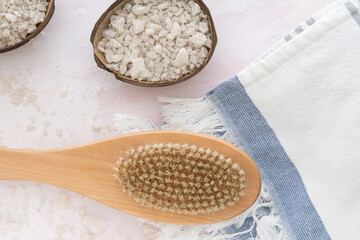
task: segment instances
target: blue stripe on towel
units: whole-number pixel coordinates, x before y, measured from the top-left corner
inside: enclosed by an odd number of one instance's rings
[[[284,38],[286,41],[290,41],[292,38],[293,37],[289,34]]]
[[[238,147],[242,148],[256,163],[261,173],[263,183],[268,189],[286,232],[290,239],[302,239],[307,240],[314,239],[318,240],[331,239],[324,226],[308,195],[299,173],[287,154],[273,131],[248,95],[237,77],[235,77],[222,84],[207,94],[207,98],[212,102],[215,111],[220,118]]]
[[[344,3],[345,6],[349,11],[352,16],[359,25],[360,25],[360,15],[359,11],[355,6],[354,4],[349,1],[349,2]],[[360,3],[360,0],[359,1]]]
[[[315,19],[313,17],[309,18],[307,21],[306,19],[306,23],[310,26],[314,24],[315,23]]]

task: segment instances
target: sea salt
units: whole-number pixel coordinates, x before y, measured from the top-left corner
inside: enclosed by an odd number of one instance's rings
[[[47,121],[43,121],[43,126],[45,127],[49,127],[51,124],[51,122]]]
[[[102,219],[89,216],[84,216],[84,219],[83,217],[82,222],[85,227],[88,231],[89,233],[94,234],[100,234],[104,232],[108,225],[108,223]]]
[[[63,136],[62,129],[63,128],[56,128],[56,132],[58,137],[62,137]]]
[[[121,9],[116,10],[114,15],[110,19],[110,23],[106,29],[102,32],[102,39],[98,44],[97,48],[104,53],[109,68],[133,79],[148,81],[165,81],[177,79],[194,71],[201,66],[207,57],[211,46],[211,41],[209,27],[209,23],[206,15],[198,4],[192,0],[132,0]]]
[[[43,136],[48,136],[48,132],[46,128],[44,128],[43,131]]]
[[[33,124],[30,124],[26,125],[25,131],[26,130],[27,131],[31,131],[31,132],[35,130],[36,128]]]
[[[185,48],[181,48],[179,52],[176,57],[174,65],[177,67],[180,67],[188,63],[189,61],[189,57],[188,53]],[[195,58],[197,57],[191,56]]]
[[[98,123],[94,121],[93,123],[92,121],[92,128],[94,132],[97,132],[101,130],[102,126]]]
[[[59,194],[56,204],[57,208],[64,209],[66,209],[70,207],[71,203],[71,201],[69,195],[65,193],[60,193],[62,194]]]
[[[0,0],[0,49],[8,47],[16,44],[20,42],[36,29],[38,24],[44,21],[45,17],[45,14],[47,10],[48,2],[47,0]]]

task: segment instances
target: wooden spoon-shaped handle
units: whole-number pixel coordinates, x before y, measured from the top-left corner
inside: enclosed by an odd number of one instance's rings
[[[116,161],[119,157],[121,153],[130,147],[135,147],[129,144],[125,135],[114,138],[77,147],[56,150],[42,151],[21,150],[15,149],[0,148],[0,180],[19,180],[39,182],[57,186],[83,195],[98,201],[106,205],[111,206],[115,204],[121,204],[127,197],[123,192],[118,182],[113,176],[113,170]]]
[[[240,214],[252,205],[257,199],[260,189],[260,175],[254,163],[244,152],[232,145],[221,140],[198,134],[173,131],[156,131],[154,132],[146,132],[124,135],[81,146],[63,149],[47,151],[35,151],[0,148],[0,180],[19,180],[39,182],[54,185],[78,193],[121,211],[135,216],[159,222],[187,225],[192,224],[207,224],[225,220]],[[113,176],[115,163],[120,156],[124,155],[126,150],[137,147],[157,143],[179,143],[194,144],[200,147],[209,148],[233,159],[246,172],[246,196],[239,203],[213,214],[199,214],[195,216],[175,213],[164,212],[148,207],[136,202],[125,193],[118,182]]]

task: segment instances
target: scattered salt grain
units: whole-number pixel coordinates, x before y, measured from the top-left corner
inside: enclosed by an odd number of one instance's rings
[[[35,110],[39,112],[40,110],[40,106],[36,99],[32,102],[32,104]]]
[[[102,127],[96,122],[93,122],[92,124],[92,128],[94,132],[96,132],[100,131]]]
[[[145,223],[142,224],[142,232],[144,236],[147,236],[154,233],[155,231],[154,226],[145,222]]]
[[[52,124],[48,121],[44,121],[43,124],[44,127],[48,127]]]
[[[56,204],[57,208],[62,209],[66,209],[70,207],[71,203],[70,198],[67,194],[63,193],[62,193],[60,194],[59,194]]]
[[[29,116],[29,118],[31,122],[31,123],[35,124],[36,122],[36,116]]]
[[[36,111],[40,111],[40,106],[38,102],[38,92],[35,90],[28,87],[22,82],[16,79],[4,79],[0,78],[0,96],[6,96],[10,101],[10,103],[16,106],[22,105],[26,107],[30,104],[34,107]]]
[[[108,225],[108,223],[103,220],[102,219],[88,216],[85,216],[82,220],[83,225],[85,226],[88,231],[92,234],[100,234],[104,232]]]
[[[0,49],[8,47],[16,44],[20,42],[36,29],[38,24],[44,21],[47,8],[48,4],[48,0],[2,0],[0,3]]]
[[[43,196],[43,198],[42,196],[39,202],[40,206],[42,206],[46,203],[47,199],[47,198]]]
[[[84,15],[85,11],[81,9],[79,9],[78,11],[77,9],[77,14],[80,15]]]
[[[92,123],[92,128],[94,132],[96,132],[100,131],[102,127],[97,121],[97,114],[95,114],[91,117]]]
[[[85,232],[80,239],[81,240],[93,240],[94,239],[92,234],[91,234],[87,232]]]
[[[58,137],[62,137],[63,136],[62,132],[62,128],[57,128],[56,131]]]
[[[81,95],[83,100],[85,100],[86,102],[87,98],[87,97],[85,93],[82,93]],[[100,95],[101,95],[101,94],[100,93]]]
[[[82,206],[79,210],[79,216],[81,217],[85,217],[86,215],[86,209],[83,207]]]
[[[43,129],[43,134],[44,136],[48,136],[48,132],[46,128]]]
[[[25,131],[26,130],[27,131],[31,131],[31,132],[35,130],[35,126],[33,124],[30,124],[26,125]]]
[[[4,217],[4,222],[7,228],[13,231],[19,232],[23,228],[26,223],[27,219],[27,215],[26,214],[14,213],[7,212],[6,217]]]
[[[8,185],[7,188],[8,189],[10,190],[12,195],[14,195],[17,189],[18,188],[14,185]]]
[[[211,41],[209,29],[209,23],[206,15],[198,4],[192,0],[133,0],[125,4],[122,9],[118,9],[110,19],[110,23],[106,29],[102,32],[102,39],[98,44],[97,48],[104,53],[109,68],[133,79],[148,81],[167,81],[179,78],[190,73],[201,66],[207,57],[211,46]]]
[[[68,94],[68,89],[65,89],[60,92],[62,98],[66,98]]]
[[[49,203],[49,207],[50,211],[53,211],[55,206],[54,202],[50,200]]]
[[[103,91],[103,86],[95,86],[97,87],[93,87],[92,90],[95,94],[100,95],[98,96],[102,95]]]
[[[58,225],[56,228],[55,233],[57,235],[58,239],[63,239],[63,238],[67,231],[68,232],[70,230],[70,226],[67,224],[60,224],[62,225]]]

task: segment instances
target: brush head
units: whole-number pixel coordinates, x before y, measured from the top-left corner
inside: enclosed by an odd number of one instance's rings
[[[170,144],[158,144],[141,146],[137,149],[132,149],[128,150],[125,156],[118,159],[115,169],[115,176],[122,186],[123,190],[129,194],[135,201],[160,210],[175,213],[196,215],[197,214],[212,213],[224,209],[228,206],[232,206],[235,202],[240,200],[245,193],[245,173],[238,164],[232,162],[232,160],[210,149],[206,149],[193,145],[168,143]]]

